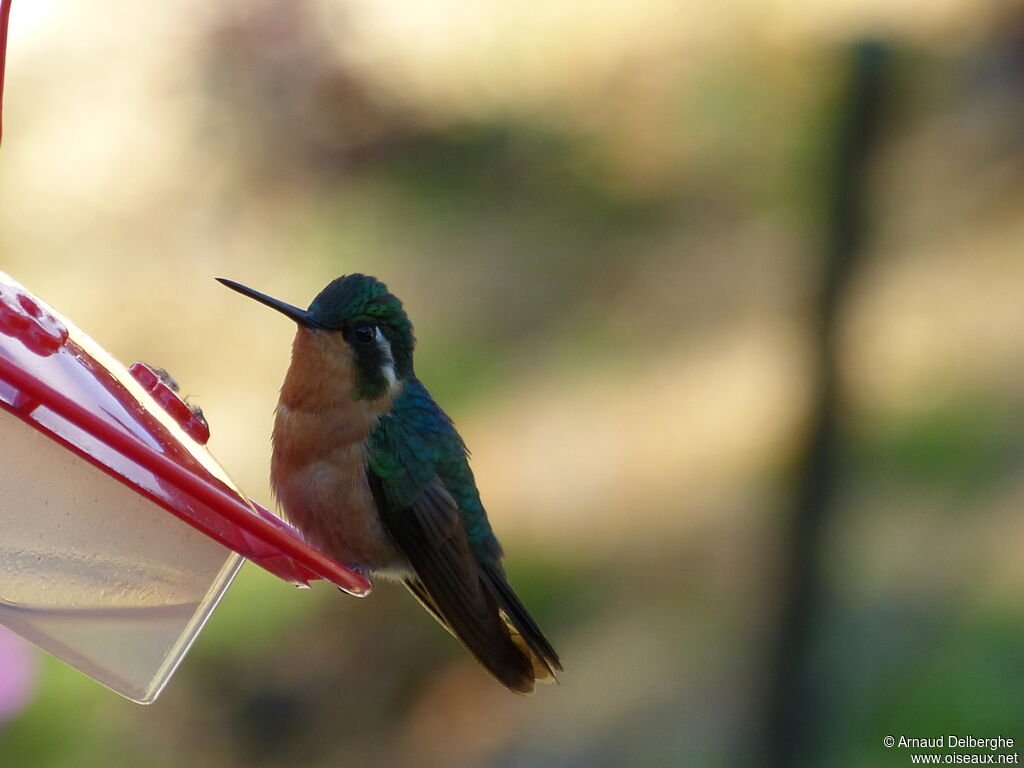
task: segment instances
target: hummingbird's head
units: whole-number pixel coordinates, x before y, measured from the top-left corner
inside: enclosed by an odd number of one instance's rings
[[[218,278],[219,282],[284,314],[315,335],[328,337],[317,348],[333,351],[351,361],[355,378],[354,394],[358,398],[375,399],[393,391],[396,384],[413,373],[412,355],[415,343],[412,325],[399,299],[390,293],[386,285],[372,276],[356,273],[340,277],[328,284],[314,299],[306,311],[230,280]]]
[[[413,369],[412,355],[415,343],[412,325],[403,308],[402,302],[390,292],[385,284],[371,276],[356,273],[340,277],[328,284],[314,299],[307,311],[323,328],[340,333],[353,352],[354,359],[368,397],[373,397],[388,387],[389,379],[402,380],[411,374]]]

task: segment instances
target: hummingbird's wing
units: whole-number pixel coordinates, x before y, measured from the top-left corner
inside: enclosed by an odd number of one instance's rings
[[[467,461],[465,446],[449,420],[418,381],[412,381],[393,405],[392,412],[382,417],[367,444],[367,477],[381,521],[399,550],[404,554],[414,574],[405,581],[410,591],[438,621],[457,637],[498,680],[516,692],[532,691],[535,680],[553,678],[553,670],[561,668],[557,656],[506,580],[499,562],[500,549],[483,512]]]
[[[407,558],[415,575],[405,581],[410,591],[439,622],[444,626],[501,682],[514,691],[530,692],[535,684],[534,665],[528,652],[513,639],[513,632],[502,617],[496,597],[485,585],[480,566],[471,549],[459,516],[458,506],[438,478],[428,484],[408,507],[400,510],[388,502],[386,491],[379,478],[370,473],[371,483],[382,522],[397,546]]]

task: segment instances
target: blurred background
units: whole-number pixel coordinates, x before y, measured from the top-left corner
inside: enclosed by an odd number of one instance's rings
[[[14,1],[0,180],[0,265],[127,363],[139,359],[168,368],[211,422],[211,450],[243,489],[269,507],[269,434],[294,327],[212,281],[224,275],[303,306],[333,277],[356,270],[379,276],[404,300],[419,337],[417,372],[461,428],[514,584],[564,659],[563,680],[524,699],[504,692],[401,590],[384,584],[362,602],[322,584],[300,592],[247,565],[160,701],[146,709],[125,701],[62,664],[0,634],[0,765],[15,768],[291,766],[906,766],[909,752],[882,748],[884,735],[1024,738],[1024,300],[1024,6],[1006,2],[751,2],[416,0]]]

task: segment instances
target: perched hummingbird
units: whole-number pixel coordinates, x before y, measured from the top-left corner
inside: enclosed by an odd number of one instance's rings
[[[309,542],[340,562],[400,580],[436,620],[449,630],[499,682],[516,692],[531,692],[536,681],[551,679],[561,668],[559,658],[508,582],[499,559],[504,555],[489,523],[468,462],[468,450],[451,421],[415,375],[413,367],[414,331],[400,300],[378,279],[354,273],[328,283],[305,311],[225,278],[219,282],[286,315],[298,324],[289,368],[280,392],[272,438],[271,486],[287,517],[298,526]]]

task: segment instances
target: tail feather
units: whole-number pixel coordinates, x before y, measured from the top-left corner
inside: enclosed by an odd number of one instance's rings
[[[457,638],[496,679],[511,690],[522,693],[532,692],[536,679],[553,678],[555,669],[561,669],[557,655],[506,581],[500,565],[483,563],[473,550],[456,502],[438,478],[427,485],[407,507],[390,503],[380,478],[369,472],[368,478],[382,523],[399,550],[407,559],[412,572],[405,580],[406,587],[436,619]]]
[[[481,589],[482,596],[488,607],[486,611],[472,616],[447,604],[443,609],[430,593],[423,583],[415,579],[405,579],[404,584],[430,614],[471,652],[476,659],[500,682],[514,692],[528,693],[533,690],[536,677],[536,666],[529,650],[516,641],[517,637],[500,617],[498,607],[490,593]]]
[[[514,591],[499,567],[481,566],[482,581],[496,600],[502,612],[514,630],[512,638],[524,653],[530,657],[536,679],[556,681],[556,672],[563,671],[558,655]]]

